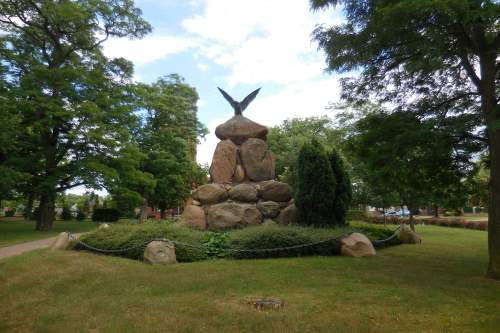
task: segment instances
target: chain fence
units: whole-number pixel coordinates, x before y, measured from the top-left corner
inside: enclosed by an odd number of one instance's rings
[[[68,232],[70,240],[75,241],[82,246],[90,251],[108,254],[122,253],[140,248],[145,248],[150,242],[157,241],[173,244],[179,247],[190,248],[205,251],[209,250],[211,247],[204,245],[196,245],[164,238],[154,238],[139,244],[125,248],[115,249],[101,249],[93,246],[82,241],[77,237],[71,233]],[[273,252],[293,250],[307,247],[311,247],[330,242],[338,241],[347,236],[358,231],[351,231],[341,235],[319,241],[284,247],[268,248],[250,249],[232,248],[228,247],[218,249],[222,252],[237,252],[242,253]],[[393,231],[393,235],[385,239],[379,240],[370,240],[374,246],[386,243],[397,237],[397,231],[402,227],[400,226]]]

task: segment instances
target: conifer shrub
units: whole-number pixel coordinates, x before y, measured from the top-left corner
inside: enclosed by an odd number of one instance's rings
[[[346,224],[346,215],[350,205],[352,198],[352,188],[349,176],[345,169],[344,164],[340,156],[337,151],[334,149],[328,153],[328,158],[336,181],[335,194],[333,199],[334,203],[334,213],[336,221],[336,224]]]
[[[295,199],[299,214],[298,223],[307,225],[325,226],[338,224],[334,213],[335,209],[334,203],[336,183],[334,175],[327,155],[323,147],[317,140],[314,139],[309,143],[304,144],[299,153],[297,164],[298,174],[298,185]]]

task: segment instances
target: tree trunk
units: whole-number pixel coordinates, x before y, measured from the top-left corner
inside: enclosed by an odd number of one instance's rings
[[[33,209],[34,197],[34,193],[32,192],[31,191],[28,195],[28,199],[24,214],[24,219],[27,220],[32,219],[33,215]]]
[[[415,226],[413,213],[412,209],[409,209],[409,222],[411,230],[415,232]]]
[[[481,94],[481,107],[486,120],[487,131],[489,143],[490,163],[489,205],[488,214],[488,243],[489,255],[488,276],[496,279],[500,279],[500,107],[497,105],[495,92],[496,62],[496,54],[488,53],[480,56],[481,84],[480,90]]]
[[[383,208],[383,214],[384,226],[387,227],[387,219],[385,205]]]
[[[147,220],[148,215],[148,201],[145,197],[143,200],[143,203],[140,210],[139,219],[139,223],[143,224],[142,223],[146,220]]]
[[[434,217],[437,218],[439,217],[439,208],[437,204],[435,204],[434,207]]]
[[[42,194],[40,200],[39,215],[36,226],[36,230],[43,231],[47,231],[52,229],[54,219],[55,207],[55,197],[52,195]]]

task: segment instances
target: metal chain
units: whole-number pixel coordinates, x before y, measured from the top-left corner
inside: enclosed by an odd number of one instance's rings
[[[201,250],[206,250],[210,247],[203,245],[196,245],[163,238],[155,238],[144,242],[140,244],[125,248],[117,249],[99,249],[80,240],[72,234],[68,232],[70,240],[75,240],[79,244],[90,250],[103,253],[119,253],[128,251],[147,246],[150,243],[154,241],[159,241],[169,243],[181,247],[191,248]],[[274,248],[254,249],[225,248],[221,248],[220,251],[225,252],[265,252],[282,251],[314,246],[325,243],[339,240],[355,232],[354,230],[336,237],[314,242],[290,246]],[[380,240],[376,240],[370,241],[375,245],[381,244],[390,240],[397,236],[396,231],[402,226],[399,226],[394,232],[392,236],[386,239]]]

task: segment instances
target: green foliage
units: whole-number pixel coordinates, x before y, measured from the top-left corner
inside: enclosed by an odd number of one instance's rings
[[[93,222],[115,222],[119,220],[121,214],[119,210],[114,208],[96,208],[93,213],[92,218]]]
[[[307,225],[314,225],[321,226],[338,224],[338,222],[332,212],[335,211],[334,203],[336,183],[330,163],[322,146],[315,138],[311,142],[303,145],[300,151],[297,164],[298,172],[298,184],[295,198],[297,207],[299,211],[299,223]]]
[[[365,221],[367,217],[367,215],[366,211],[360,210],[349,210],[348,212],[347,210],[346,219],[348,221]]]
[[[61,219],[64,221],[69,221],[73,219],[72,213],[70,207],[68,206],[64,206],[62,209],[61,215]]]
[[[77,222],[78,221],[83,221],[87,218],[87,214],[85,214],[85,212],[79,209],[78,209],[76,217]]]
[[[229,233],[225,232],[206,232],[204,242],[201,244],[206,247],[205,252],[209,258],[221,258],[226,256],[227,252],[223,250],[228,248]]]
[[[329,151],[328,157],[336,182],[334,201],[334,213],[337,224],[346,224],[346,214],[351,202],[352,198],[352,188],[349,176],[344,167],[344,163],[339,155],[336,150]]]
[[[329,150],[335,147],[340,147],[345,134],[343,130],[334,128],[331,119],[326,117],[295,118],[290,120],[285,120],[281,125],[270,128],[267,138],[267,143],[275,155],[276,163],[276,174],[279,180],[288,183],[292,188],[295,193],[298,185],[297,165],[297,161],[301,147],[306,143],[315,138]]]
[[[168,223],[146,222],[140,225],[128,225],[118,224],[114,225],[110,228],[98,230],[81,236],[81,240],[87,244],[97,248],[110,250],[115,249],[129,248],[135,246],[141,246],[138,248],[115,254],[128,258],[142,260],[146,242],[155,239],[168,239],[195,245],[200,245],[206,240],[204,232],[173,226]],[[207,259],[207,252],[189,247],[176,246],[175,250],[177,261],[182,262],[192,262]],[[86,249],[80,245],[77,245],[77,249]]]
[[[16,213],[15,209],[8,209],[10,210],[6,210],[4,214],[5,214],[5,217],[14,217],[15,215],[15,211]]]
[[[468,171],[468,164],[462,162],[453,146],[453,139],[433,126],[433,122],[421,120],[411,113],[399,112],[388,114],[381,112],[369,114],[356,122],[354,131],[347,141],[351,158],[355,162],[358,174],[371,193],[371,203],[380,207],[386,207],[392,204],[405,205],[409,207],[410,211],[427,204],[436,203],[443,205],[449,205],[452,198],[456,201],[457,205],[464,203],[465,196],[461,193],[462,187],[462,179]]]
[[[22,191],[39,194],[41,209],[39,229],[46,230],[52,227],[54,202],[56,194],[81,185],[98,188],[103,187],[105,178],[113,174],[108,161],[114,158],[122,145],[130,141],[129,125],[138,119],[133,114],[130,85],[133,70],[131,63],[123,59],[108,59],[103,55],[101,45],[106,39],[123,37],[140,38],[151,31],[151,26],[141,18],[141,13],[131,0],[101,1],[36,1],[0,1],[0,29],[3,33],[0,39],[0,58],[12,85],[8,94],[2,94],[17,112],[21,126],[19,142],[23,142],[16,156],[17,171],[32,175],[22,187]]]
[[[228,232],[204,232],[176,226],[169,223],[155,222],[146,222],[142,224],[114,224],[111,228],[101,229],[84,235],[80,238],[84,243],[100,249],[119,249],[140,246],[135,249],[114,254],[123,257],[142,260],[145,243],[154,239],[168,239],[191,245],[191,246],[176,245],[176,254],[178,262],[187,262],[226,257],[238,259],[255,258],[289,257],[311,255],[318,255],[331,256],[340,254],[340,237],[354,231],[360,231],[366,234],[371,240],[388,238],[391,234],[390,230],[368,225],[354,228],[345,227],[335,228],[319,228],[292,226],[255,226]],[[314,245],[289,249],[282,249],[275,251],[223,251],[228,248],[237,249],[262,249],[281,248],[307,244],[318,243]],[[77,245],[77,249],[86,249],[81,245]]]

